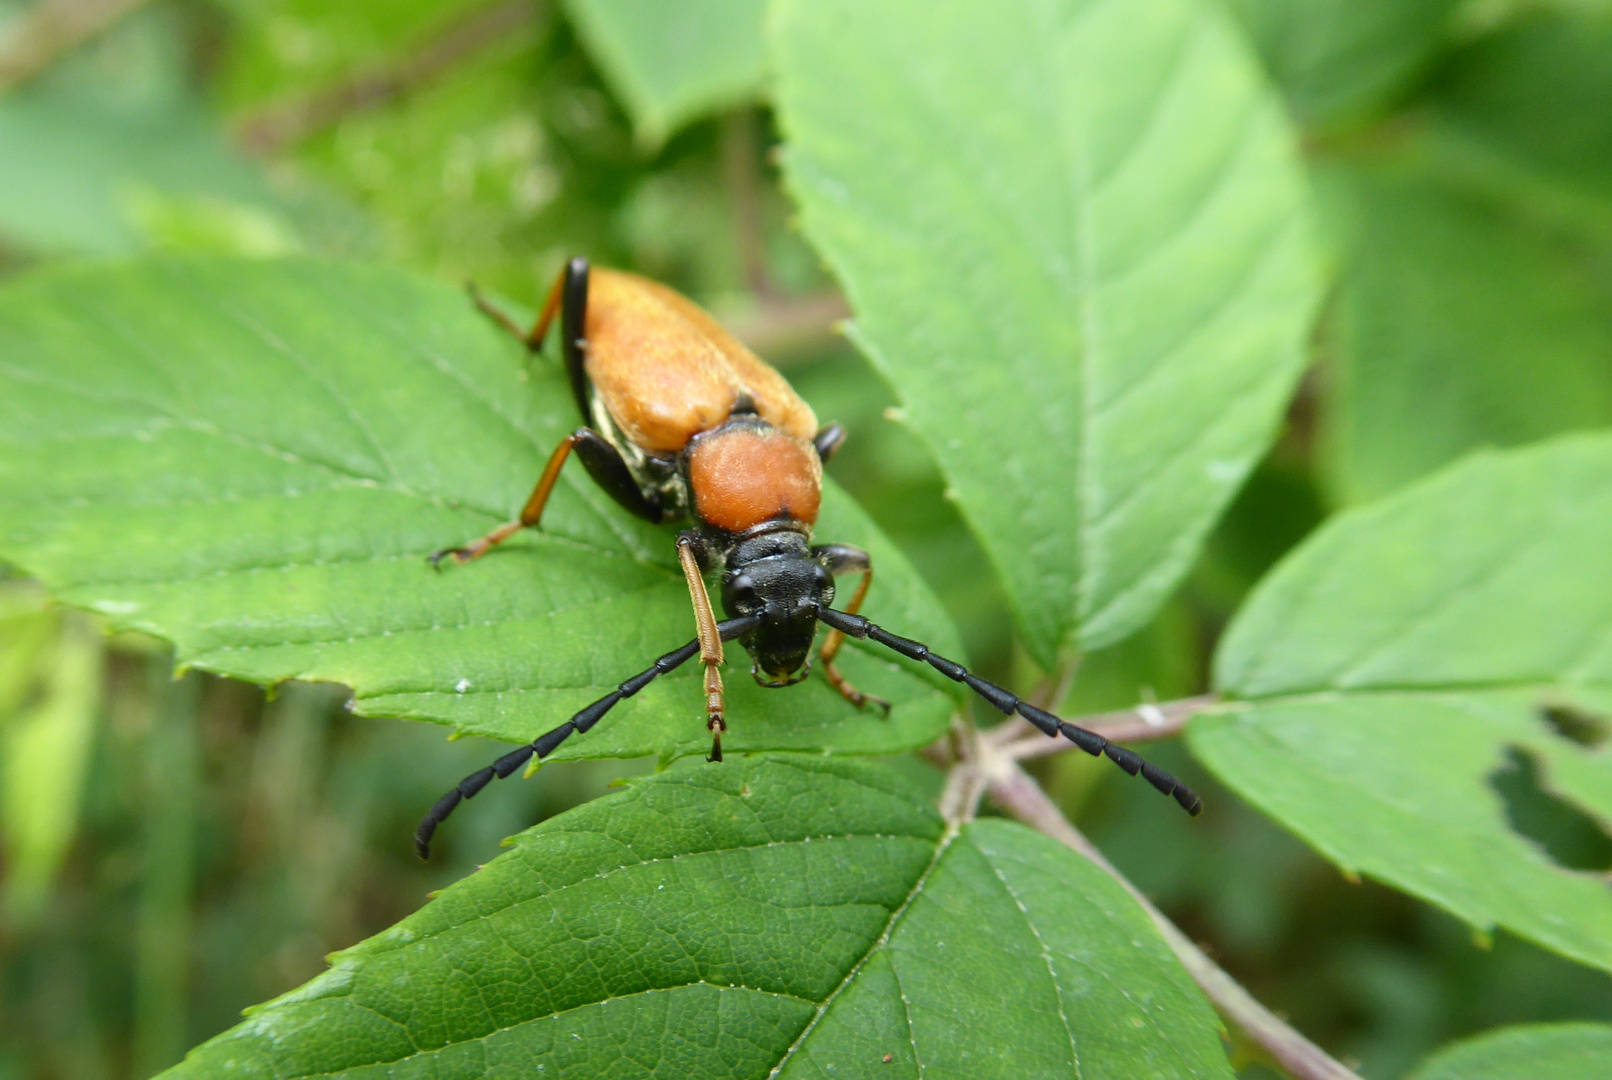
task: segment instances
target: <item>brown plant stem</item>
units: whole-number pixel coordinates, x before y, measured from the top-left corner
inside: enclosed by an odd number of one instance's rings
[[[83,44],[144,4],[148,0],[45,0],[8,23],[0,45],[0,94],[15,88],[43,73],[61,56]]]
[[[994,801],[1012,816],[1085,856],[1112,876],[1152,918],[1167,943],[1222,1016],[1263,1049],[1296,1080],[1361,1080],[1355,1073],[1346,1068],[1265,1007],[1181,932],[1065,818],[1031,776],[1015,762],[992,777],[988,790]]]
[[[425,36],[411,48],[395,56],[345,74],[320,87],[268,103],[238,116],[235,125],[237,140],[247,151],[267,155],[285,150],[330,127],[346,117],[384,105],[432,83],[455,66],[490,49],[504,45],[536,19],[539,8],[535,0],[505,0],[473,11]]]
[[[779,295],[768,268],[761,179],[758,175],[760,158],[757,114],[753,108],[743,108],[729,113],[722,122],[721,148],[724,181],[734,217],[735,239],[746,285],[752,293],[766,300],[775,300]]]

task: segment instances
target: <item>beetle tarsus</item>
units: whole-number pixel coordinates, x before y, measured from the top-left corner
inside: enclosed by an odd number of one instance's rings
[[[433,568],[440,570],[440,565],[443,560],[451,557],[455,563],[462,564],[471,561],[477,553],[473,553],[469,547],[457,547],[441,549],[430,554],[427,559]]]
[[[719,763],[723,761],[723,754],[721,742],[721,738],[725,725],[712,728],[712,747],[706,761],[713,763]]]

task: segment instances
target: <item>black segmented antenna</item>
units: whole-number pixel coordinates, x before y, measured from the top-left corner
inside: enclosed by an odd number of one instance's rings
[[[1140,755],[1021,700],[1014,694],[969,672],[965,667],[936,654],[921,643],[893,634],[861,616],[821,606],[816,613],[820,622],[853,638],[873,640],[910,659],[924,661],[947,677],[965,684],[1006,715],[1017,713],[1050,737],[1062,736],[1093,756],[1107,756],[1130,775],[1140,775],[1159,791],[1174,798],[1190,814],[1197,815],[1203,807],[1200,799],[1190,788],[1169,773],[1145,761]],[[417,827],[414,846],[422,859],[429,857],[429,846],[437,828],[463,800],[474,797],[494,779],[506,778],[535,757],[542,760],[572,735],[588,731],[621,700],[633,696],[659,676],[671,672],[700,653],[698,638],[657,659],[651,666],[621,683],[618,688],[580,710],[565,722],[467,777],[434,804]],[[758,628],[762,616],[754,614],[717,623],[721,639],[728,642]]]
[[[1062,736],[1093,756],[1106,755],[1128,774],[1141,776],[1162,793],[1171,796],[1190,814],[1196,816],[1202,809],[1201,800],[1192,790],[1172,775],[1147,762],[1135,752],[1115,744],[1096,733],[1069,723],[1052,714],[1027,703],[1008,691],[974,675],[961,665],[936,654],[920,643],[891,633],[861,616],[829,608],[818,608],[818,620],[850,637],[871,639],[910,659],[924,661],[950,679],[964,683],[1004,714],[1022,716],[1049,737]]]
[[[621,683],[617,689],[585,707],[565,722],[467,777],[435,803],[420,822],[414,837],[416,850],[422,859],[429,858],[429,846],[437,828],[463,800],[472,798],[494,779],[506,778],[535,757],[542,760],[573,734],[586,732],[620,701],[637,693],[659,676],[671,672],[700,653],[698,638],[658,658],[650,667]],[[724,642],[753,631],[762,620],[757,614],[718,622],[718,632]]]

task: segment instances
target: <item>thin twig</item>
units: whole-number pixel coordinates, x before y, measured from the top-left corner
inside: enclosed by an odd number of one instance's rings
[[[1190,718],[1218,702],[1216,695],[1202,695],[1158,704],[1144,704],[1128,709],[1076,718],[1072,723],[1101,735],[1110,741],[1122,743],[1154,741],[1173,737],[1180,733]],[[1037,733],[1015,741],[999,744],[1001,751],[1016,760],[1024,760],[1057,754],[1073,748],[1073,744],[1061,739],[1048,738]]]
[[[537,0],[508,0],[478,9],[422,38],[414,47],[394,57],[348,73],[320,87],[263,105],[236,118],[237,141],[247,150],[266,155],[285,150],[330,127],[346,117],[386,104],[430,84],[456,65],[494,47],[506,46],[520,30],[534,22],[538,12]]]
[[[148,0],[45,0],[9,23],[0,44],[0,94],[15,88],[42,74],[61,56],[83,44],[144,4]]]
[[[802,296],[762,300],[753,313],[737,318],[724,320],[724,325],[739,339],[760,355],[774,363],[830,346],[840,340],[837,333],[838,324],[852,315],[842,295],[834,289]]]
[[[938,801],[938,809],[944,819],[954,824],[974,819],[990,779],[988,771],[992,763],[1000,763],[1003,759],[982,743],[978,729],[965,719],[954,717],[950,733],[950,742],[959,763],[947,772],[946,785]]]
[[[1176,955],[1219,1012],[1254,1042],[1265,1049],[1295,1080],[1361,1080],[1354,1074],[1262,1005],[1179,930],[1070,823],[1023,768],[1013,763],[989,784],[992,799],[1015,818],[1086,856],[1108,873],[1147,911]]]

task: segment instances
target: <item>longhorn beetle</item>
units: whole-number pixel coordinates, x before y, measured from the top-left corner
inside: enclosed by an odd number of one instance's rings
[[[461,547],[435,552],[430,562],[474,560],[523,527],[536,527],[564,462],[574,452],[597,484],[627,510],[654,523],[693,521],[675,540],[691,600],[698,635],[548,732],[466,778],[432,807],[416,829],[416,849],[424,859],[436,829],[462,801],[593,726],[616,704],[698,655],[705,669],[704,691],[712,761],[721,761],[725,719],[721,668],[724,642],[739,640],[753,658],[752,674],[764,687],[786,687],[806,677],[818,622],[830,628],[818,653],[827,682],[856,707],[889,705],[852,687],[833,662],[846,636],[872,640],[970,687],[1004,714],[1017,713],[1050,737],[1062,736],[1092,755],[1106,755],[1131,775],[1139,774],[1194,815],[1202,809],[1200,799],[1176,778],[1093,732],[1074,726],[858,614],[873,576],[869,554],[850,545],[810,543],[820,504],[822,467],[844,440],[839,424],[819,428],[813,411],[782,378],[688,299],[659,283],[573,258],[558,276],[530,332],[474,292],[477,307],[535,352],[540,349],[556,313],[560,318],[563,360],[584,425],[561,439],[518,518]],[[857,590],[843,610],[833,608],[836,575],[860,574]],[[720,571],[725,620],[717,620],[706,588],[705,573]]]

